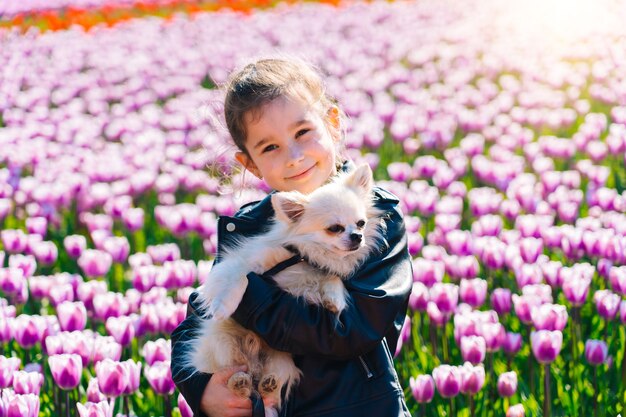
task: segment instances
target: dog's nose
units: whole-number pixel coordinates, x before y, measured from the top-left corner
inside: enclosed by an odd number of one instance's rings
[[[362,233],[351,233],[350,236],[351,241],[356,243],[360,243],[362,241],[363,237]]]

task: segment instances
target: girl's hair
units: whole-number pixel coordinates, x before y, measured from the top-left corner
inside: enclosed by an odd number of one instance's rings
[[[315,106],[325,118],[326,113],[336,101],[326,93],[324,84],[321,75],[312,65],[295,58],[286,59],[274,58],[272,59],[261,59],[247,65],[240,70],[232,74],[226,85],[224,108],[225,121],[229,132],[236,146],[243,152],[248,154],[245,146],[247,135],[245,117],[249,114],[253,119],[258,119],[261,115],[263,106],[280,97],[288,97],[302,100],[306,103]],[[338,133],[343,137],[343,131]]]

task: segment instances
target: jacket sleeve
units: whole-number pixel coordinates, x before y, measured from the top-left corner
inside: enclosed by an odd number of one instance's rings
[[[377,345],[396,324],[400,315],[404,318],[412,283],[411,261],[408,253],[405,226],[397,204],[388,202],[377,206],[385,211],[383,218],[387,228],[383,232],[383,241],[379,250],[375,250],[361,268],[345,284],[348,291],[348,306],[338,317],[323,307],[308,304],[280,289],[272,280],[253,273],[248,274],[249,283],[241,303],[232,317],[242,325],[256,332],[274,349],[301,355],[321,355],[340,360],[355,357],[367,352]]]
[[[193,292],[189,298],[186,318],[174,331],[171,336],[172,347],[171,362],[171,369],[173,380],[192,410],[195,417],[209,417],[200,410],[200,406],[202,395],[212,375],[199,372],[194,368],[186,366],[187,360],[189,342],[196,337],[197,332],[200,328],[201,318],[197,313],[197,308],[195,304],[197,293]]]

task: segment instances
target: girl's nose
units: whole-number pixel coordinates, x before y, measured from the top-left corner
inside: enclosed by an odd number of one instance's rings
[[[291,144],[289,148],[289,159],[290,157],[289,163],[294,163],[300,161],[303,157],[303,152],[302,148],[299,144],[295,143],[296,144]]]

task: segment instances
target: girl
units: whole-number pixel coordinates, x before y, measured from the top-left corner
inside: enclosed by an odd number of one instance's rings
[[[291,353],[303,376],[280,412],[281,416],[334,416],[338,417],[365,416],[410,416],[394,369],[392,357],[404,318],[412,282],[411,264],[407,248],[405,229],[396,196],[375,186],[372,198],[377,208],[385,210],[385,245],[373,254],[345,284],[349,293],[348,306],[337,320],[333,313],[321,307],[309,305],[279,289],[267,275],[248,274],[248,287],[240,304],[233,316],[241,325],[256,332],[273,348]],[[354,164],[341,158],[342,135],[339,110],[325,94],[321,78],[310,66],[294,60],[266,59],[248,65],[232,77],[227,87],[224,112],[228,130],[239,150],[235,155],[238,162],[277,191],[297,190],[307,194],[325,183],[340,170],[351,170]],[[175,382],[197,417],[250,416],[263,409],[261,401],[237,398],[225,387],[228,377],[243,368],[228,369],[209,376],[185,366],[186,344],[193,340],[202,320],[194,292],[189,299],[187,319],[172,333],[172,374]],[[263,232],[273,216],[270,197],[243,206],[234,217],[221,217],[218,222],[218,262],[224,247],[236,244],[238,238],[251,236]]]

